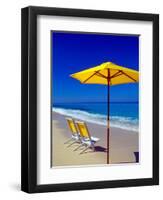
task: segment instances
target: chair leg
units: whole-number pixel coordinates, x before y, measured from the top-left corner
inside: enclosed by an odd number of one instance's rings
[[[90,148],[90,146],[88,146],[81,152],[79,153],[82,154],[83,154],[86,150]]]
[[[80,145],[75,149],[72,151],[77,151],[78,149],[84,145],[85,144],[82,144]]]
[[[73,138],[70,139],[63,143],[66,144],[73,140]]]
[[[95,146],[93,144],[91,147],[94,152],[95,152]]]
[[[76,141],[74,141],[74,142],[67,146],[68,147],[72,146],[74,144],[78,142]]]
[[[93,145],[89,146],[88,146],[79,154],[83,154],[87,149],[91,148],[93,151],[94,153],[95,151],[95,146]]]

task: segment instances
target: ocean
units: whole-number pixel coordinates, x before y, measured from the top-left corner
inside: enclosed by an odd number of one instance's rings
[[[84,121],[102,125],[107,125],[107,108],[108,104],[103,102],[84,102],[79,103],[55,103],[53,106],[53,111],[60,114],[68,116],[73,118],[82,120]],[[110,103],[110,125],[111,127],[115,127],[127,130],[138,131],[139,127],[139,103],[131,102],[123,103],[125,102],[118,102],[114,103]]]

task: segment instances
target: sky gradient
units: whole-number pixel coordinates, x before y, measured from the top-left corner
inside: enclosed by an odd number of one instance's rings
[[[78,81],[70,77],[70,75],[79,71],[96,66],[104,62],[110,61],[116,64],[132,69],[139,70],[139,36],[129,35],[128,36],[122,35],[91,34],[71,32],[52,32],[51,36],[52,48],[52,103],[75,102],[107,102],[107,86],[102,85],[88,84],[82,84]],[[110,102],[138,102],[138,83],[135,84],[127,84],[111,86],[110,89]]]

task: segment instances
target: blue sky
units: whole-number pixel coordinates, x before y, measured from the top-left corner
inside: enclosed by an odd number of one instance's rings
[[[125,35],[91,34],[72,32],[57,32],[53,31],[52,34],[52,101],[53,103],[68,102],[103,102],[107,101],[107,86],[102,85],[86,84],[82,84],[78,81],[70,77],[69,75],[77,72],[100,64],[104,62],[110,61],[122,66],[137,70],[139,70],[139,51],[139,37],[132,35]],[[125,84],[121,85],[110,86],[110,102],[133,102],[138,101],[138,84]]]

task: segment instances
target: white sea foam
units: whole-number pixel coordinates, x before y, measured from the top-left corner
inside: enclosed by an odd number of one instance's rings
[[[90,113],[85,111],[70,109],[59,108],[53,107],[53,111],[62,115],[68,116],[73,118],[76,119],[82,120],[88,122],[95,123],[93,124],[105,125],[106,127],[107,123],[107,117],[106,115]],[[138,131],[138,121],[137,119],[133,119],[129,117],[111,116],[110,119],[110,126],[112,127],[119,128],[127,130]]]

